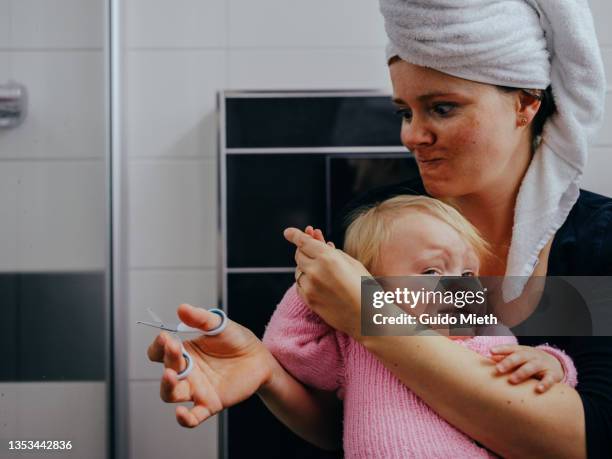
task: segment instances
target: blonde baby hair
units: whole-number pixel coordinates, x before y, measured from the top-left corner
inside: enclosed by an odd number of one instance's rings
[[[389,239],[392,220],[408,209],[424,212],[446,223],[458,232],[460,236],[472,246],[481,261],[491,256],[490,247],[474,226],[454,208],[439,200],[425,196],[400,195],[370,206],[365,206],[357,209],[349,215],[350,224],[345,232],[344,251],[351,256],[359,261],[369,270],[378,262],[380,246]]]

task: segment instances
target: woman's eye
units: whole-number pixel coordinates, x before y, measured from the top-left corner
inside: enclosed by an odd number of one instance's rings
[[[441,103],[439,104],[435,104],[432,109],[432,111],[438,115],[444,116],[449,114],[455,107],[455,105],[454,104],[446,103]]]
[[[420,274],[427,275],[441,275],[441,271],[435,268],[429,268],[425,270]]]
[[[402,109],[398,109],[395,113],[400,116],[404,119],[406,120],[410,120],[412,117],[412,113],[409,109],[403,108]]]
[[[466,271],[462,273],[462,277],[472,277],[476,274],[472,271]]]

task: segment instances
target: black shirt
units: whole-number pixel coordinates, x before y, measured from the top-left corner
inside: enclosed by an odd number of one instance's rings
[[[589,458],[612,458],[612,337],[575,337],[543,336],[541,337],[518,337],[520,344],[532,346],[545,343],[558,347],[571,356],[577,369],[578,383],[576,389],[582,400],[584,408],[586,428],[587,450]],[[549,257],[547,276],[612,276],[612,199],[587,191],[581,190],[579,198],[562,227],[556,232]],[[342,220],[333,226],[339,229],[332,239],[341,243],[352,211],[364,205],[371,205],[397,195],[408,194],[427,194],[420,179],[416,179],[390,186],[375,189],[360,196],[347,205],[342,214]]]

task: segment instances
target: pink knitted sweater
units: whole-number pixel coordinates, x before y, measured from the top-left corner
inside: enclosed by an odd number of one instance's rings
[[[388,459],[395,458],[482,458],[495,457],[493,453],[480,446],[470,438],[440,417],[388,370],[360,344],[348,336],[329,327],[301,300],[294,285],[286,293],[273,315],[266,329],[263,342],[286,370],[303,383],[322,390],[335,391],[343,401],[344,418],[343,431],[344,454],[346,458]],[[486,356],[490,347],[499,344],[517,343],[513,336],[478,336],[455,342]],[[567,384],[576,386],[576,371],[571,359],[560,350],[547,346],[540,346],[559,359],[565,371]]]

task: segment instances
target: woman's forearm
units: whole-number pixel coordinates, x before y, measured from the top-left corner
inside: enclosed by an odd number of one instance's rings
[[[293,377],[279,364],[275,361],[270,380],[259,389],[257,393],[268,408],[277,418],[299,436],[323,449],[330,450],[340,450],[342,446],[342,404],[333,392],[326,392],[307,387]]]
[[[533,380],[517,385],[507,383],[507,376],[499,376],[492,361],[444,337],[436,336],[416,336],[390,337],[360,337],[361,343],[407,386],[442,417],[469,436],[503,457],[566,457],[579,458],[586,457],[585,422],[581,399],[575,390],[566,385],[558,384],[542,395],[534,391],[537,382]]]

